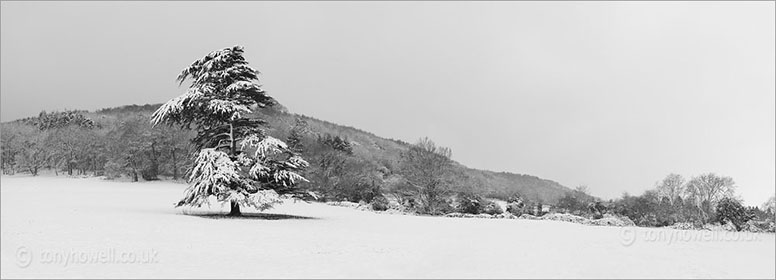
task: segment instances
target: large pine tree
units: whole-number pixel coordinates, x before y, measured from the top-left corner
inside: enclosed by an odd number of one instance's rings
[[[177,205],[201,206],[211,195],[223,202],[230,202],[231,208],[230,215],[241,215],[240,206],[253,207],[260,210],[265,210],[280,202],[279,197],[283,195],[301,197],[307,194],[295,186],[300,181],[307,181],[297,172],[308,166],[307,162],[288,148],[284,142],[266,135],[263,127],[266,122],[251,115],[252,111],[277,104],[258,84],[258,71],[249,66],[243,56],[243,49],[240,45],[215,51],[196,61],[182,71],[176,79],[181,84],[188,80],[192,84],[184,94],[165,103],[152,115],[151,120],[154,125],[162,124],[175,125],[190,129],[196,129],[197,135],[192,141],[199,151],[189,177],[190,185],[183,198]]]

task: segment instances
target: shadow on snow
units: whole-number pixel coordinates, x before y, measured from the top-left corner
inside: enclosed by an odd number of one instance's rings
[[[244,213],[239,216],[231,216],[224,214],[182,214],[182,215],[199,217],[203,218],[214,219],[237,219],[260,220],[280,220],[303,219],[318,219],[320,218],[312,217],[302,216],[283,214],[261,213]]]

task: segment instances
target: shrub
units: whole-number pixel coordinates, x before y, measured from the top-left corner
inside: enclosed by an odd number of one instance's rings
[[[588,210],[592,215],[593,219],[601,219],[607,211],[608,210],[606,206],[601,202],[600,201],[597,201],[593,202],[589,202],[587,206]]]
[[[357,202],[362,201],[371,202],[376,197],[381,195],[382,193],[380,186],[372,183],[364,183],[355,179],[351,180],[345,180],[335,185],[328,189],[320,189],[338,201],[346,201]]]
[[[764,221],[749,220],[742,228],[742,229],[747,231],[754,232],[774,232],[774,222]]]
[[[504,212],[500,205],[493,201],[487,201],[484,206],[483,208],[483,212],[487,214],[494,215],[501,214]]]
[[[526,210],[525,205],[522,201],[515,201],[507,204],[506,211],[510,213],[515,216],[519,216],[523,214],[528,214],[530,213]]]
[[[457,196],[457,203],[456,212],[463,213],[474,214],[478,214],[482,213],[484,209],[483,202],[481,197],[475,194],[471,193],[459,193]]]
[[[372,210],[379,211],[384,211],[389,209],[389,202],[384,196],[380,195],[374,197],[371,202],[371,206]]]
[[[600,207],[592,206],[591,211],[595,214],[601,213],[598,215],[594,215],[594,218],[602,217],[606,213],[611,213],[628,217],[630,219],[640,226],[653,227],[668,226],[678,222],[693,222],[701,218],[692,215],[700,213],[692,204],[683,204],[683,202],[678,202],[674,205],[667,201],[663,202],[659,199],[653,191],[646,191],[643,195],[637,196],[624,195],[622,198],[615,201],[612,207],[608,207],[602,204]]]
[[[124,172],[124,168],[123,168],[122,164],[114,161],[108,161],[104,166],[106,178],[111,179],[115,179],[121,177]]]
[[[418,209],[420,206],[418,202],[412,197],[402,197],[399,203],[405,210],[406,212],[415,213],[419,213]]]
[[[450,200],[438,200],[435,205],[434,210],[434,212],[428,214],[435,215],[444,215],[450,213],[455,212],[455,210]]]
[[[573,192],[569,192],[559,199],[557,204],[558,208],[564,209],[569,212],[588,210],[585,207],[585,202],[577,194]]]
[[[542,211],[543,207],[543,206],[542,202],[538,201],[540,202],[536,202],[533,208],[534,208],[535,215],[539,217],[544,216],[542,215],[547,214]]]

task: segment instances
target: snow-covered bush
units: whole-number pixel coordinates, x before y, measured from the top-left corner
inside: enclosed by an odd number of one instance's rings
[[[569,222],[581,224],[585,224],[587,225],[592,224],[591,220],[590,220],[586,218],[569,214],[559,213],[551,213],[543,216],[539,219],[545,220],[549,220]]]
[[[440,199],[435,202],[435,206],[433,207],[434,211],[428,214],[435,215],[444,215],[448,213],[454,212],[455,210],[452,205],[452,201],[448,200],[444,200]]]
[[[325,203],[328,205],[352,208],[358,208],[360,204],[348,201],[330,201]]]
[[[755,232],[767,232],[769,226],[767,222],[760,222],[752,220],[750,220],[742,226],[742,231]]]
[[[382,195],[378,195],[373,198],[371,202],[371,208],[376,211],[384,211],[389,209],[389,203],[387,199]]]
[[[504,212],[500,205],[499,205],[494,201],[492,201],[488,200],[484,206],[482,211],[487,214],[494,215],[502,214]]]
[[[594,225],[603,226],[617,226],[621,227],[628,226],[635,226],[635,223],[625,216],[616,216],[608,213],[603,215],[600,219],[590,220],[590,224]]]
[[[525,207],[525,203],[522,201],[512,201],[507,204],[506,208],[506,212],[510,213],[515,216],[520,216],[524,214],[528,214],[529,212],[527,208]]]
[[[466,192],[462,192],[457,195],[456,199],[457,203],[455,207],[455,212],[463,213],[468,214],[478,214],[483,212],[484,208],[483,202],[483,198],[473,193]]]
[[[680,222],[666,227],[674,229],[687,230],[693,230],[702,228],[698,226],[693,223],[687,222]]]
[[[503,219],[516,219],[517,217],[513,215],[509,212],[503,212],[505,213],[495,215],[494,217],[496,218]]]
[[[542,219],[540,218],[530,214],[523,214],[519,216],[518,215],[518,219],[536,220]]]
[[[730,232],[737,231],[736,226],[729,222],[725,223],[708,223],[703,225],[701,229],[703,230],[716,231],[726,231]]]

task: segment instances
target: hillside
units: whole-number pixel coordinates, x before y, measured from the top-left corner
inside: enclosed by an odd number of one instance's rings
[[[352,144],[353,154],[358,160],[358,164],[369,165],[375,169],[384,170],[389,174],[395,170],[401,153],[409,148],[410,144],[403,141],[385,138],[373,134],[356,128],[341,125],[303,115],[293,114],[281,106],[277,106],[273,109],[266,109],[257,113],[268,122],[268,134],[279,139],[286,139],[297,118],[305,119],[309,132],[309,142],[314,142],[314,138],[319,135],[332,135],[345,138]],[[529,175],[473,169],[458,163],[454,163],[455,173],[458,175],[454,184],[458,190],[471,190],[488,197],[505,199],[511,195],[517,194],[526,198],[553,204],[570,189],[556,182]],[[130,105],[118,107],[101,109],[93,112],[79,111],[98,125],[112,123],[117,124],[127,120],[131,120],[142,125],[148,118],[161,104],[147,104],[143,105]],[[35,118],[26,118],[15,122],[29,121]]]
[[[269,122],[269,134],[274,137],[285,140],[298,115],[306,120],[312,133],[337,135],[346,138],[353,143],[354,155],[369,162],[375,162],[391,170],[398,161],[400,153],[408,149],[410,144],[399,140],[384,138],[363,130],[326,121],[307,116],[290,113],[282,106],[277,109],[269,109],[262,112],[261,116]],[[505,198],[512,194],[517,193],[532,200],[538,199],[547,203],[554,203],[567,192],[572,190],[556,182],[530,175],[472,169],[456,162],[456,172],[464,175],[460,183],[493,198]],[[94,119],[98,120],[105,115],[111,115],[138,114],[149,115],[162,104],[147,104],[145,105],[131,105],[113,108],[106,108],[93,113]]]

